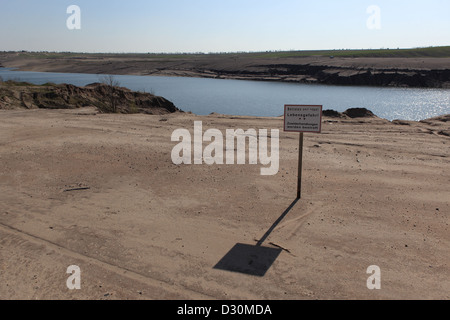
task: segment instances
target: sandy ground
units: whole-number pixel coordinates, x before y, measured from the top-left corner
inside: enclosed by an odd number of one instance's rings
[[[436,121],[427,123],[406,122],[395,124],[382,119],[346,120],[324,119],[323,134],[305,134],[302,199],[286,212],[296,197],[298,134],[282,132],[282,118],[251,118],[216,115],[200,116],[179,113],[166,116],[96,114],[90,111],[17,110],[0,112],[0,299],[450,299],[450,158],[449,137],[436,133],[448,128],[448,123]],[[178,128],[193,130],[194,120],[203,121],[203,129],[280,129],[280,170],[276,176],[260,176],[261,165],[173,165],[170,151],[177,143],[171,141],[171,133]],[[287,214],[263,242],[262,247],[280,250],[264,277],[214,268],[237,243],[255,246],[283,213]],[[81,268],[81,290],[69,290],[66,285],[67,269],[72,264]],[[369,275],[366,271],[372,264],[381,268],[381,290],[369,290],[366,285]],[[257,260],[265,255],[264,251],[255,250],[252,257]],[[89,189],[66,191],[80,186]]]

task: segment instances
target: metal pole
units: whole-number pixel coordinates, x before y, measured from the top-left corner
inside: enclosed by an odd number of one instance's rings
[[[300,199],[301,197],[301,189],[302,171],[302,167],[303,149],[303,132],[300,133],[299,142],[299,149],[298,168],[298,175],[297,194],[297,199]]]

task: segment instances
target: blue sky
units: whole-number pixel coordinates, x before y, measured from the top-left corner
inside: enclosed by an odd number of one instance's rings
[[[0,0],[0,50],[61,51],[90,52],[213,52],[287,50],[384,48],[403,48],[450,45],[450,0],[317,0],[313,1],[293,0],[119,0]],[[65,22],[70,15],[65,12],[70,5],[78,5],[81,10],[81,30],[69,30]],[[373,4],[380,8],[380,29],[368,29],[366,22],[371,16],[366,9]]]

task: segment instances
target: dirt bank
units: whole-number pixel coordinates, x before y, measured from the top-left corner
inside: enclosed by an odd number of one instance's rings
[[[235,54],[187,55],[105,54],[25,53],[5,53],[0,53],[0,66],[16,68],[30,71],[102,74],[178,76],[273,81],[346,85],[419,87],[450,88],[450,58],[422,57],[412,57],[408,58],[396,57],[332,57],[328,56],[268,57],[264,54]]]
[[[0,109],[20,109],[24,108],[29,109],[74,109],[84,107],[94,107],[98,112],[113,113],[128,113],[163,114],[179,111],[173,103],[163,98],[148,93],[132,91],[126,88],[114,86],[112,84],[96,83],[91,84],[84,87],[79,87],[68,84],[51,84],[37,85],[21,82],[10,81],[0,82]]]

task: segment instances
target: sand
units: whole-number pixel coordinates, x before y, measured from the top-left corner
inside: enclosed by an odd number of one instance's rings
[[[450,129],[448,123],[437,119],[424,123],[403,121],[394,123],[378,118],[356,119],[324,118],[322,134],[305,134],[302,198],[286,213],[296,196],[298,134],[282,132],[282,118],[237,117],[222,115],[199,116],[183,113],[164,115],[114,115],[98,114],[92,109],[74,110],[0,110],[0,299],[267,299],[271,300],[336,299],[450,299],[450,217],[450,139],[443,132]],[[178,128],[193,130],[193,121],[202,121],[204,129],[280,129],[280,171],[274,176],[260,176],[261,165],[173,165],[170,154],[176,143],[171,141],[171,133]],[[284,217],[263,242],[262,247],[276,250],[276,257],[264,277],[214,268],[236,244],[255,246],[283,213]],[[81,290],[68,290],[66,268],[75,264],[81,269]],[[381,270],[381,290],[367,289],[367,267],[377,265]]]

